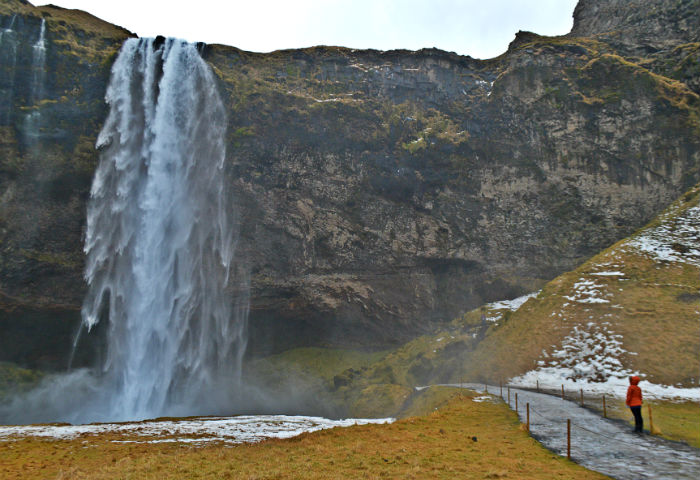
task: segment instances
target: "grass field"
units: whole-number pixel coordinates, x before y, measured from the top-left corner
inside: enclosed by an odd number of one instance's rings
[[[0,443],[0,476],[5,479],[45,478],[50,479],[112,479],[231,478],[240,479],[333,478],[437,478],[602,479],[607,477],[590,471],[546,450],[526,433],[511,410],[501,401],[473,401],[477,394],[445,388],[431,388],[417,397],[411,414],[423,414],[402,419],[390,425],[375,425],[338,428],[302,435],[291,439],[233,446],[223,444],[196,446],[172,443],[114,443],[115,437],[109,434],[60,441],[26,438]]]

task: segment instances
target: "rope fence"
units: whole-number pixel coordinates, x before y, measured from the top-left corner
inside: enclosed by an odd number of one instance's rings
[[[549,395],[560,396],[563,400],[577,401],[581,406],[601,410],[603,418],[608,418],[608,399],[610,396],[603,393],[595,392],[586,392],[581,388],[577,390],[566,390],[563,384],[555,386],[543,385],[537,379],[535,388],[526,386],[512,385],[507,385],[508,391],[512,387],[527,391],[535,391],[538,393],[544,393]],[[655,430],[653,426],[653,418],[651,409],[651,405],[647,403],[647,411],[649,419],[650,433],[655,435]],[[645,394],[645,400],[659,400],[653,395],[649,394]],[[611,396],[616,399],[620,399],[622,397]]]
[[[534,391],[559,397],[563,400],[577,400],[581,407],[586,407],[586,400],[594,402],[598,400],[594,394],[585,395],[583,389],[579,389],[578,395],[573,396],[569,393],[567,397],[567,392],[563,384],[559,387],[545,386],[541,385],[538,380],[534,389],[525,387],[513,386],[513,388],[529,391]],[[566,444],[567,459],[571,459],[571,432],[573,428],[586,432],[590,434],[599,436],[618,443],[630,446],[636,446],[636,444],[590,429],[566,419],[566,429],[567,446]],[[529,402],[526,402],[525,427],[527,432],[530,433],[530,415],[531,413],[543,419],[548,426],[555,426],[558,422],[542,414],[536,409],[531,407]],[[511,406],[511,385],[506,385],[506,394],[504,397],[504,385],[499,382],[500,394],[501,399],[506,400],[509,406]],[[606,395],[602,393],[602,409],[603,417],[607,419],[607,406]],[[647,404],[650,427],[650,433],[653,434],[654,430],[651,405]],[[519,404],[518,393],[514,391],[514,411],[519,415]],[[484,392],[488,393],[488,386],[484,383]]]

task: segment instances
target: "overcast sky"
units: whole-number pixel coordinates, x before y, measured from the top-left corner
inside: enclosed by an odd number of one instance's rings
[[[414,50],[426,47],[434,47],[478,58],[491,58],[504,52],[518,30],[526,30],[545,35],[559,35],[568,33],[572,26],[572,14],[577,0],[262,0],[50,0],[53,4],[68,8],[78,8],[125,28],[143,37],[162,35],[209,43],[220,43],[251,51],[262,52],[319,45],[331,45],[362,49],[369,48],[384,50],[400,48]],[[36,5],[49,3],[29,0]]]

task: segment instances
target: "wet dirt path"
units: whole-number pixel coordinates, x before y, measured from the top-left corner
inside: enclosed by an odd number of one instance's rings
[[[571,419],[571,459],[588,468],[621,480],[655,479],[694,480],[700,477],[700,451],[684,444],[665,440],[648,434],[634,434],[631,426],[603,418],[573,402],[550,395],[511,388],[510,408],[515,409],[515,393],[518,393],[518,414],[522,422],[526,423],[526,404],[530,403],[530,433],[550,450],[563,456],[567,455],[567,419]],[[455,385],[479,392],[484,392],[484,385],[472,384]],[[489,392],[498,396],[500,392],[500,387],[488,386]],[[504,387],[503,400],[508,402]]]

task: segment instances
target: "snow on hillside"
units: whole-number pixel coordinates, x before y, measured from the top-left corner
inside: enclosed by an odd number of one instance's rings
[[[502,319],[504,311],[517,311],[528,299],[537,297],[540,291],[538,291],[510,300],[504,300],[487,304],[484,306],[488,312],[485,316],[484,320],[495,323]]]
[[[614,303],[615,292],[623,289],[628,278],[625,273],[625,266],[620,253],[646,255],[658,263],[681,262],[700,267],[700,205],[682,211],[680,202],[662,215],[658,226],[643,230],[622,244],[617,255],[608,256],[612,261],[595,264],[575,282],[560,309],[550,315],[564,321],[573,317],[569,308],[575,308],[588,317],[586,322],[574,325],[560,346],[552,345],[552,353],[542,352],[537,368],[511,380],[511,384],[526,387],[535,387],[538,381],[540,386],[557,388],[562,385],[567,389],[577,389],[582,388],[586,391],[621,396],[625,395],[629,376],[638,373],[625,368],[623,358],[637,353],[624,350],[621,335],[616,334],[611,320],[615,318],[614,309],[624,308]],[[645,394],[650,397],[700,400],[700,388],[681,388],[642,382]],[[594,304],[605,304],[608,314],[593,310]]]
[[[660,262],[679,262],[688,263],[700,267],[700,204],[680,214],[677,213],[677,209],[671,209],[661,217],[662,221],[658,227],[645,230],[628,241],[624,247],[640,251]]]
[[[517,298],[512,300],[505,300],[488,304],[487,303],[487,308],[495,310],[500,310],[507,309],[511,311],[516,311],[528,300],[535,297],[539,294],[539,290],[538,292],[531,293]]]
[[[559,348],[553,345],[552,354],[543,351],[537,368],[510,380],[511,385],[534,388],[538,383],[541,388],[559,388],[562,384],[566,390],[582,389],[588,392],[621,397],[625,395],[629,376],[637,374],[644,380],[644,374],[627,369],[622,360],[626,356],[637,354],[624,349],[621,335],[616,334],[611,323],[607,321],[597,322],[591,321],[581,325],[575,325],[570,333],[563,341]],[[657,398],[700,401],[700,388],[684,388],[642,382],[645,397]],[[608,312],[604,317],[612,317]]]

